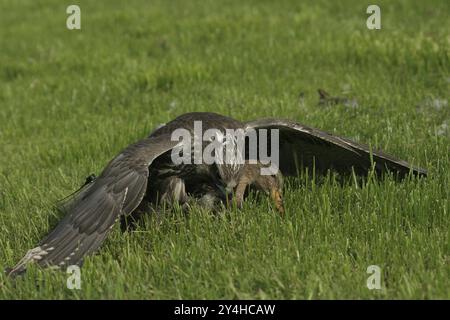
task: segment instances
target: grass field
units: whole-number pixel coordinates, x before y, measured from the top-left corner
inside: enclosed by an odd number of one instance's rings
[[[304,176],[289,182],[284,191],[287,216],[280,219],[265,197],[252,197],[241,211],[231,209],[219,216],[193,209],[187,217],[178,212],[167,213],[160,222],[149,216],[135,232],[123,234],[116,227],[97,256],[88,257],[82,269],[82,290],[66,289],[66,273],[34,269],[14,282],[0,275],[0,299],[195,299],[217,298],[296,299],[418,299],[450,299],[449,187],[450,183],[450,107],[448,102],[450,89],[450,3],[446,1],[376,1],[381,8],[382,30],[367,30],[367,1],[75,1],[81,7],[81,30],[66,29],[66,8],[72,1],[31,1],[1,0],[0,11],[0,269],[14,264],[36,244],[60,218],[53,204],[79,187],[89,173],[99,173],[106,163],[125,146],[147,135],[155,126],[188,111],[214,111],[245,120],[269,116],[284,117],[368,143],[429,170],[429,178],[395,182],[392,178],[340,185],[332,175],[320,180]],[[350,105],[318,106],[318,87],[355,100]],[[382,290],[369,290],[366,285],[368,265],[380,266]]]

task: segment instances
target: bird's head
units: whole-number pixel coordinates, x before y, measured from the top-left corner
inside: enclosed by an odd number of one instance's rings
[[[221,147],[215,155],[215,163],[218,175],[218,184],[219,186],[225,194],[230,194],[234,191],[243,172],[245,162],[243,156],[243,152],[239,147],[239,140],[241,136],[232,134],[228,132],[224,133],[220,131],[217,131],[214,140],[220,141]]]
[[[217,164],[217,169],[220,180],[220,187],[223,189],[224,193],[228,194],[232,193],[236,186],[243,172],[243,165],[239,164]]]

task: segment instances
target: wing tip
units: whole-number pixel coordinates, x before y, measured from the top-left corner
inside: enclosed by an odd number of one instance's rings
[[[5,276],[13,279],[24,274],[25,274],[26,270],[27,270],[25,266],[26,265],[18,265],[14,267],[8,267],[4,269]]]
[[[428,170],[424,168],[417,167],[413,167],[412,170],[412,171],[415,176],[422,177],[427,177],[428,175]]]

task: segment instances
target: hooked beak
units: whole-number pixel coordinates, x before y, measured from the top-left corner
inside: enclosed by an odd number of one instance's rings
[[[235,181],[231,181],[225,186],[224,186],[221,184],[216,184],[217,188],[225,195],[228,195],[233,193],[235,188],[236,188],[237,184]]]
[[[226,194],[230,194],[233,193],[234,188],[229,186],[226,186],[224,190],[225,190]]]
[[[232,181],[231,181],[226,185],[225,190],[227,194],[229,194],[233,193],[235,188],[236,188],[237,184],[234,180]]]
[[[233,181],[229,183],[225,186],[220,184],[216,184],[217,188],[219,189],[222,194],[225,201],[227,207],[229,207],[233,202],[237,201],[237,207],[240,208],[242,207],[242,202],[238,202],[235,196],[235,191],[237,184]]]

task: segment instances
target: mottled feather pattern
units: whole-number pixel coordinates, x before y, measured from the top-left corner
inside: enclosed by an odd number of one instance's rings
[[[223,133],[227,129],[257,130],[262,129],[279,129],[280,164],[279,168],[283,175],[297,175],[299,167],[313,167],[321,173],[333,169],[341,173],[348,173],[354,171],[359,174],[367,174],[371,167],[373,158],[378,172],[392,171],[403,177],[411,172],[417,175],[426,175],[426,169],[414,167],[404,161],[380,151],[371,150],[368,146],[320,130],[305,126],[290,120],[274,119],[263,119],[244,123],[231,118],[213,113],[194,112],[182,115],[152,132],[150,136],[130,145],[110,161],[98,178],[87,184],[59,205],[65,216],[53,230],[42,240],[38,246],[30,250],[8,274],[15,275],[24,272],[28,263],[34,262],[43,267],[61,267],[75,264],[80,265],[86,255],[91,254],[100,247],[119,217],[131,214],[143,202],[144,196],[148,202],[159,197],[158,193],[168,191],[173,192],[176,199],[185,199],[188,193],[194,194],[209,204],[222,197],[220,185],[226,185],[230,181],[237,181],[244,166],[235,161],[227,165],[184,164],[176,165],[171,161],[170,152],[179,142],[171,140],[171,134],[175,129],[184,128],[193,133],[195,121],[202,121],[204,131],[208,129],[220,129]],[[236,145],[235,139],[228,139],[229,143]]]

